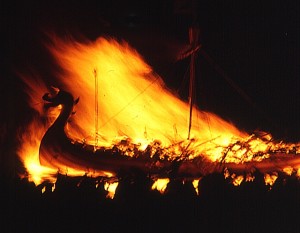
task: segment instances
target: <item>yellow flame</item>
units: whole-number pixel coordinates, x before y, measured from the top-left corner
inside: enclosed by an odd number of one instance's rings
[[[186,139],[187,135],[188,113],[188,104],[182,101],[169,90],[165,86],[161,78],[145,63],[140,55],[125,42],[119,43],[112,39],[100,38],[94,42],[82,43],[67,41],[55,40],[56,44],[49,49],[64,70],[64,74],[59,76],[64,88],[80,97],[80,101],[71,125],[69,129],[72,136],[79,139],[85,138],[93,144],[95,136],[95,107],[94,98],[95,88],[94,81],[95,77],[93,71],[97,70],[98,83],[99,107],[99,144],[109,146],[117,139],[126,137],[132,139],[133,143],[141,144],[141,149],[154,140],[160,140],[164,147],[174,142]],[[213,114],[195,109],[194,114],[192,137],[197,139],[197,143],[193,144],[194,153],[201,153],[211,150],[210,154],[214,160],[216,144],[225,146],[234,138],[247,135],[241,132],[232,125]],[[206,141],[211,141],[211,143],[202,143]]]
[[[284,168],[283,167],[283,172],[290,176],[291,176],[294,170],[293,167],[289,166]]]
[[[198,189],[200,179],[196,179],[192,181],[192,183],[197,195],[199,195],[199,187]]]
[[[55,183],[54,183],[51,188],[51,191],[54,192],[56,187]]]
[[[273,174],[265,174],[264,176],[265,184],[271,186],[273,186],[278,177],[278,173],[276,172],[271,173]]]
[[[23,163],[27,169],[30,173],[28,177],[29,181],[34,182],[36,186],[40,184],[46,180],[54,183],[56,179],[57,170],[52,168],[46,167],[40,165],[39,156],[39,146],[42,136],[46,130],[37,118],[35,121],[30,124],[26,129],[25,133],[23,134],[21,139],[24,143],[20,147],[18,152]]]
[[[297,177],[300,178],[300,168],[298,168],[296,174]]]
[[[241,175],[237,176],[234,174],[232,176],[233,181],[232,179],[232,182],[234,186],[239,186],[242,182],[244,179],[245,178]]]
[[[159,179],[155,180],[155,181],[152,186],[152,190],[157,190],[162,194],[164,194],[165,191],[169,182],[170,182],[170,179],[168,178],[163,178]]]
[[[118,182],[105,182],[104,187],[105,190],[108,191],[107,196],[105,197],[112,199],[114,199],[115,193],[118,186]]]

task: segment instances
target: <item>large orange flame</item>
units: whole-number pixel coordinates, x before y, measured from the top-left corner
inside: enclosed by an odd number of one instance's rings
[[[116,144],[121,148],[128,145],[118,144],[122,140],[128,140],[133,144],[138,146],[138,150],[143,150],[150,144],[156,143],[172,158],[193,159],[201,155],[207,161],[224,163],[241,164],[253,161],[258,162],[270,157],[269,151],[276,151],[283,150],[285,154],[292,150],[295,155],[300,152],[299,145],[273,142],[269,134],[263,137],[246,133],[239,130],[232,124],[211,113],[203,111],[195,107],[193,112],[192,123],[191,140],[187,140],[188,130],[189,106],[165,86],[164,82],[128,43],[109,38],[99,38],[95,41],[79,42],[71,39],[63,40],[54,36],[50,43],[46,45],[61,69],[56,78],[53,85],[63,89],[81,99],[75,109],[76,113],[67,125],[67,133],[74,140],[100,147],[111,147]],[[23,136],[19,155],[35,182],[40,183],[46,176],[51,177],[57,172],[57,167],[43,168],[39,165],[38,154],[38,147],[42,136],[60,112],[59,107],[46,116],[52,120],[46,123],[36,119],[28,126],[29,134]],[[27,75],[21,75],[28,85],[28,92],[31,97],[31,107],[37,110],[42,117],[41,105],[36,104],[47,90],[44,83],[39,84]],[[60,165],[66,168],[64,172],[70,175],[76,175],[86,173],[73,166]],[[244,177],[229,174],[234,184],[238,185],[243,181]],[[291,166],[284,166],[285,171],[299,169],[300,163],[296,163]],[[133,152],[124,148],[125,154],[131,157]],[[266,179],[275,181],[273,176],[268,175]]]
[[[112,39],[99,38],[97,41],[84,44],[72,41],[55,40],[55,44],[51,45],[50,50],[64,71],[59,78],[62,82],[64,88],[80,98],[80,106],[76,110],[76,114],[69,128],[69,132],[74,138],[91,140],[91,144],[95,138],[95,103],[94,99],[95,91],[95,79],[98,79],[99,128],[98,129],[100,144],[105,145],[111,145],[114,140],[125,137],[131,139],[136,143],[141,143],[142,147],[155,140],[160,140],[166,146],[187,138],[188,113],[188,105],[182,101],[166,88],[161,78],[145,63],[140,55],[125,42],[121,44]],[[243,137],[247,136],[232,125],[210,113],[196,111],[193,124],[192,137],[197,139],[199,143],[214,139],[214,143],[226,145],[232,137]],[[207,148],[197,146],[200,152],[207,151]]]

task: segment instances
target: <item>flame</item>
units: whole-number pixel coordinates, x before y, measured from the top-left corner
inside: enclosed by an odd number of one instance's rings
[[[199,178],[200,179],[196,179],[192,181],[192,184],[195,190],[197,195],[199,195],[199,186],[198,188],[199,184],[199,183],[201,179]]]
[[[155,181],[152,186],[152,188],[151,186],[152,190],[158,190],[162,195],[166,190],[167,186],[170,181],[170,179],[168,178],[163,178],[159,179],[155,180]]]
[[[300,168],[298,168],[296,174],[297,177],[300,178]]]
[[[23,133],[21,139],[24,143],[20,147],[18,153],[20,155],[25,155],[20,157],[22,162],[29,172],[29,180],[34,182],[37,185],[41,183],[46,180],[54,183],[56,179],[57,169],[41,166],[39,159],[39,145],[43,135],[46,130],[45,126],[40,122],[39,118],[37,118],[27,126],[25,133]]]
[[[55,40],[55,44],[49,47],[50,51],[64,70],[63,74],[59,75],[63,88],[80,97],[81,106],[77,108],[69,128],[69,135],[79,140],[85,139],[89,144],[94,144],[97,136],[99,145],[110,146],[121,138],[130,138],[134,144],[139,144],[142,150],[152,141],[159,140],[164,147],[176,142],[185,140],[187,136],[188,114],[188,105],[168,90],[160,77],[145,63],[140,55],[125,42],[121,44],[112,39],[99,38],[97,41],[84,44],[72,41]],[[232,125],[211,113],[195,110],[194,115],[193,129],[191,134],[193,138],[198,138],[192,149],[196,150],[195,154],[211,151],[209,155],[213,156],[217,144],[226,146],[233,137],[241,138],[247,136]],[[99,127],[95,130],[95,103],[99,110]],[[96,104],[94,100],[96,77],[99,85],[97,92],[99,97]],[[182,152],[174,150],[176,156]],[[213,161],[218,159],[211,157]],[[100,134],[95,135],[96,131]]]
[[[209,162],[241,164],[254,161],[260,162],[271,157],[271,152],[282,151],[287,154],[291,151],[295,154],[300,153],[299,145],[274,142],[270,134],[261,135],[249,134],[238,129],[232,124],[209,112],[202,111],[194,106],[191,136],[191,140],[187,140],[189,113],[189,105],[166,87],[162,79],[144,60],[140,54],[124,41],[120,42],[114,39],[101,37],[94,41],[79,42],[71,39],[61,39],[53,36],[47,47],[60,68],[52,81],[54,86],[67,91],[80,98],[79,102],[71,119],[66,128],[68,136],[74,141],[83,142],[88,145],[111,148],[116,145],[127,156],[134,156],[137,151],[143,151],[151,144],[151,157],[160,149],[160,156],[173,160],[178,159],[184,159],[191,160],[200,156]],[[114,176],[108,171],[88,171],[80,169],[76,164],[65,164],[61,163],[46,167],[41,166],[39,162],[39,145],[44,134],[60,113],[59,107],[47,112],[43,111],[42,104],[39,100],[49,90],[42,78],[32,75],[19,74],[27,85],[27,91],[30,97],[30,105],[38,114],[22,135],[22,143],[18,152],[33,181],[38,184],[45,180],[55,181],[55,175],[58,171],[70,175],[82,175],[90,172],[94,175]],[[230,174],[230,170],[225,170],[224,177],[231,177],[234,185],[239,185],[243,180],[251,181],[255,178],[248,174],[244,176],[236,174]],[[164,192],[169,179],[157,179],[151,188]],[[106,183],[106,189],[109,193],[110,198],[113,198],[117,183]],[[295,169],[299,177],[299,163],[292,166],[284,166],[283,171],[289,174]],[[271,185],[276,181],[275,175],[265,174],[265,183]],[[195,179],[193,184],[198,194],[199,179]]]
[[[266,185],[273,186],[278,177],[278,173],[276,172],[271,173],[273,174],[265,174],[264,178],[265,182]]]
[[[115,193],[118,186],[118,182],[114,181],[115,182],[105,182],[104,184],[104,188],[107,192],[108,190],[107,196],[105,197],[112,199],[114,199]]]
[[[290,166],[283,168],[283,172],[290,176],[292,175],[294,169]]]
[[[234,174],[231,176],[233,180],[232,184],[233,182],[233,185],[238,186],[241,184],[244,179],[245,178],[241,175],[237,176]]]

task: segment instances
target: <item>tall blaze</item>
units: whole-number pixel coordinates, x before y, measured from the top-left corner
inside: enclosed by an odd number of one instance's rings
[[[62,87],[80,98],[80,102],[69,128],[69,132],[74,138],[85,139],[94,144],[95,130],[99,132],[99,145],[111,145],[114,140],[121,138],[129,138],[143,147],[154,140],[160,140],[164,147],[187,138],[188,112],[188,105],[168,90],[163,81],[142,58],[138,53],[125,42],[120,43],[112,39],[99,38],[96,42],[80,43],[73,41],[64,41],[56,39],[54,44],[49,48],[64,72],[58,75],[61,82]],[[197,110],[195,114],[193,125],[192,137],[198,139],[198,144],[214,139],[214,143],[226,145],[233,137],[247,136],[232,125],[213,114]],[[98,98],[99,120],[98,129],[95,128],[95,105],[94,101],[95,87],[95,78],[98,79]],[[204,146],[200,147],[196,146],[200,151]]]
[[[274,143],[269,133],[264,136],[250,135],[237,129],[234,125],[209,112],[202,111],[196,107],[193,112],[193,118],[190,140],[187,140],[188,131],[189,109],[188,103],[182,100],[166,87],[162,79],[144,60],[140,54],[124,41],[120,42],[114,39],[101,37],[94,41],[79,42],[71,39],[62,39],[53,36],[51,42],[46,45],[59,67],[52,84],[58,88],[72,93],[75,97],[79,97],[79,102],[75,107],[73,115],[65,128],[67,134],[72,140],[96,147],[112,148],[116,146],[128,156],[134,156],[135,150],[144,151],[150,144],[152,150],[161,149],[160,155],[172,160],[191,160],[200,157],[209,162],[214,163],[242,164],[253,161],[260,162],[271,157],[270,152],[279,151],[286,153],[292,150],[295,155],[300,152],[299,145],[295,144]],[[38,112],[40,117],[45,117],[51,121],[34,120],[28,129],[40,129],[38,134],[33,133],[23,137],[19,154],[30,174],[34,174],[33,163],[39,166],[38,149],[42,136],[60,113],[60,108],[45,112],[41,111],[41,105],[33,104],[49,91],[45,84],[37,84],[31,76],[21,74],[22,79],[28,84],[28,93],[31,98],[30,106]],[[75,164],[57,164],[48,168],[73,175],[87,173]],[[299,174],[300,163],[296,162],[291,165],[282,163],[282,169],[287,173],[292,173],[295,169]],[[234,184],[239,185],[244,179],[243,175],[230,175],[234,180]],[[92,171],[95,175],[99,174],[109,176],[113,175],[107,171]],[[51,174],[46,169],[43,174]],[[194,186],[198,187],[198,182],[193,182]],[[268,164],[261,168],[273,166]],[[107,191],[112,185],[107,185]],[[269,175],[265,180],[270,180]],[[230,166],[235,169],[235,165]]]

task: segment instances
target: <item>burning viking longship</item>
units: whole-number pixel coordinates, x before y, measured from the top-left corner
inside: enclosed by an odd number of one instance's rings
[[[40,161],[42,165],[53,166],[70,163],[76,164],[83,170],[87,169],[107,171],[117,174],[122,171],[128,172],[136,170],[140,170],[151,175],[166,176],[170,173],[185,177],[190,177],[195,178],[215,172],[222,172],[225,168],[240,174],[249,173],[256,169],[264,173],[273,172],[274,168],[284,170],[287,164],[292,168],[299,166],[300,162],[299,156],[295,157],[296,147],[294,149],[293,153],[289,153],[280,149],[274,151],[270,150],[270,157],[264,159],[266,161],[255,160],[239,164],[225,162],[226,153],[221,161],[212,163],[204,159],[201,154],[192,159],[186,158],[186,156],[172,158],[172,154],[164,154],[159,151],[152,155],[150,146],[143,151],[134,150],[132,156],[128,156],[119,149],[117,145],[111,148],[106,148],[94,149],[94,145],[85,145],[84,143],[74,142],[66,134],[65,127],[69,118],[73,112],[73,105],[79,101],[74,99],[70,93],[60,90],[53,97],[48,93],[42,97],[47,102],[46,107],[55,107],[62,104],[61,112],[53,124],[47,131],[43,137],[40,147]],[[231,146],[244,146],[240,142],[236,142]],[[256,157],[264,158],[258,153]]]
[[[40,115],[44,115],[46,109],[48,121],[35,120],[28,126],[27,133],[23,138],[25,142],[19,152],[22,160],[36,182],[53,178],[57,171],[64,174],[75,175],[86,173],[96,176],[117,177],[121,173],[140,171],[154,178],[174,178],[198,180],[203,176],[214,172],[223,173],[237,184],[252,177],[254,171],[262,172],[268,177],[277,177],[280,172],[300,176],[300,145],[280,142],[275,142],[269,134],[260,135],[244,133],[231,124],[211,113],[202,111],[193,105],[192,100],[187,103],[181,100],[170,90],[166,88],[161,78],[145,63],[140,55],[125,42],[120,43],[113,39],[100,38],[94,42],[80,43],[72,40],[66,41],[55,38],[52,45],[47,46],[63,72],[58,73],[56,82],[60,89],[52,89],[52,94],[44,83],[36,83],[26,76],[21,77],[28,84],[31,105]],[[42,95],[45,102],[44,108],[34,104]],[[197,45],[192,53],[201,48]],[[25,136],[32,131],[30,139]],[[74,98],[73,95],[79,96],[79,100]]]

